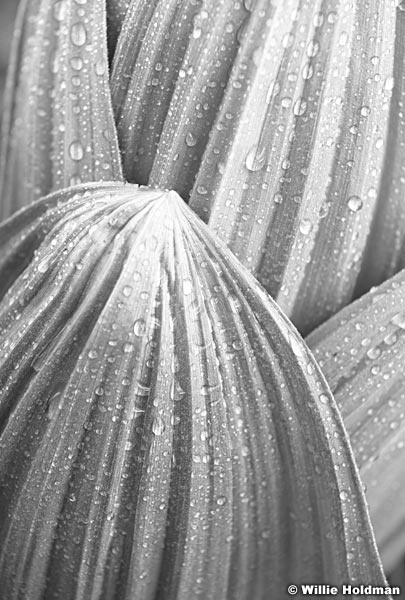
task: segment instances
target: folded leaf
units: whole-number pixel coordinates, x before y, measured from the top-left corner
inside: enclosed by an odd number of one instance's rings
[[[307,332],[351,300],[375,206],[383,156],[382,145],[388,126],[388,109],[392,85],[395,20],[394,3],[374,0],[367,5],[361,2],[317,1],[308,3],[292,0],[277,3],[271,20],[260,20],[259,4],[265,10],[267,0],[258,1],[245,36],[194,186],[190,205],[228,245],[236,255],[259,279],[302,332]]]
[[[358,476],[337,408],[317,365],[298,334],[261,287],[177,195],[133,186],[101,184],[60,191],[19,213],[0,228],[0,280],[15,279],[0,304],[0,540],[0,570],[4,596],[15,599],[22,592],[32,600],[55,597],[79,600],[98,598],[187,600],[197,597],[219,600],[287,598],[286,582],[321,581],[385,584]],[[26,264],[27,246],[33,260]]]
[[[130,181],[169,188],[175,183],[178,191],[187,196],[193,184],[194,178],[222,97],[232,64],[238,48],[238,34],[249,13],[240,2],[225,0],[200,0],[196,2],[168,0],[133,0],[127,14],[114,58],[111,84],[113,101],[126,178]]]
[[[405,272],[403,271],[394,277],[340,312],[311,334],[307,340],[317,359],[334,394],[346,426],[362,480],[366,487],[366,494],[377,541],[386,569],[393,568],[405,551],[405,475],[403,466],[405,459],[405,378],[403,368],[405,356]]]
[[[1,162],[0,187],[1,201],[0,216],[4,217],[48,192],[81,181],[121,179],[121,168],[110,97],[106,39],[105,4],[96,0],[79,3],[73,1],[33,0],[22,4],[19,14],[9,78]]]
[[[405,117],[403,109],[405,102],[405,7],[403,3],[397,9],[395,40],[395,51],[394,74],[393,80],[388,83],[393,86],[389,112],[389,127],[384,140],[384,162],[378,195],[377,209],[373,223],[373,227],[368,240],[367,250],[360,277],[357,287],[357,295],[369,290],[371,286],[380,284],[405,266],[405,214],[403,198],[405,193],[405,151],[404,147],[405,133]]]

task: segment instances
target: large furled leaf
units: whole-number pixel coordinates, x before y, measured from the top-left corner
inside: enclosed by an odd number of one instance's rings
[[[185,0],[133,0],[125,20],[114,58],[111,84],[113,101],[126,179],[130,181],[170,188],[176,181],[176,189],[186,197],[190,191],[213,123],[220,104],[238,46],[243,25],[250,14],[242,3],[225,0],[200,0],[192,2]]]
[[[366,494],[377,540],[387,570],[394,567],[405,551],[405,383],[404,369],[405,355],[405,271],[397,275],[344,309],[312,333],[307,340],[317,359],[334,394],[346,426],[362,480],[366,487]]]
[[[302,332],[307,332],[349,301],[352,297],[375,207],[388,120],[392,84],[395,23],[395,2],[353,2],[288,0],[277,2],[272,20],[261,21],[258,6],[268,6],[267,0],[258,1],[239,53],[192,192],[191,206],[229,246],[237,256],[259,279]]]
[[[96,0],[86,2],[43,0],[22,1],[18,16],[6,100],[6,114],[3,124],[3,141],[1,158],[0,191],[1,196],[0,217],[7,217],[18,208],[27,204],[52,190],[83,181],[121,179],[121,167],[110,97],[106,39],[105,4]]]
[[[9,289],[1,289],[0,318],[0,447],[0,532],[1,540],[0,571],[5,597],[84,599],[245,600],[287,597],[286,583],[306,581],[384,583],[363,494],[340,415],[318,366],[294,328],[255,280],[176,194],[126,185],[90,184],[57,193],[20,212],[0,228],[0,283],[8,279]]]
[[[405,3],[401,2],[398,7],[397,12],[395,39],[395,54],[393,88],[389,113],[389,127],[385,140],[385,156],[378,197],[377,211],[373,223],[373,228],[369,238],[360,279],[357,286],[359,294],[367,291],[373,285],[378,285],[401,269],[405,267],[405,215],[403,198],[405,193],[405,115],[404,111],[405,97]]]

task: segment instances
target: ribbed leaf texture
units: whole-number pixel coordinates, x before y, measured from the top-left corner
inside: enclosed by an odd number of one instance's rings
[[[269,9],[267,0],[258,0],[249,23],[193,189],[191,206],[229,246],[240,260],[254,273],[302,332],[308,332],[351,300],[374,213],[383,159],[393,81],[395,18],[395,2],[319,0],[310,3],[297,0],[277,1],[272,19],[261,18]]]
[[[122,179],[120,160],[110,96],[106,34],[105,2],[90,0],[84,3],[71,0],[23,0],[19,9],[6,96],[0,171],[0,218],[8,217],[12,212],[49,192],[74,183],[103,180]]]
[[[192,187],[210,131],[216,116],[239,44],[241,28],[250,14],[242,3],[225,0],[200,0],[192,2],[185,0],[133,0],[127,14],[114,58],[111,85],[113,102],[122,152],[125,176],[129,181],[169,188],[176,184],[176,190],[186,198]]]
[[[108,38],[108,43],[110,55],[113,56],[118,38],[123,26],[124,20],[132,0],[106,0],[107,10]]]
[[[24,210],[0,227],[0,282],[4,282],[0,307],[1,540],[0,571],[6,599],[92,599],[261,600],[287,597],[286,583],[306,581],[384,583],[358,476],[336,405],[314,359],[293,327],[262,288],[176,194],[122,185],[101,184],[73,188],[50,196]]]
[[[389,113],[389,128],[385,141],[385,154],[383,170],[381,177],[378,201],[378,209],[374,219],[372,232],[369,238],[366,255],[357,289],[358,295],[368,290],[371,286],[380,284],[405,266],[405,214],[403,198],[405,193],[405,116],[404,112],[405,98],[405,3],[400,1],[397,12],[395,39],[395,55],[393,89]]]
[[[405,544],[405,377],[403,367],[405,359],[405,272],[403,271],[336,315],[310,335],[307,341],[314,352],[334,394],[345,423],[366,492],[377,541],[386,569],[393,569],[403,555]]]

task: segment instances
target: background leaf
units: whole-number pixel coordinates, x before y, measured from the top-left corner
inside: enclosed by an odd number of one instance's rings
[[[405,378],[403,368],[405,357],[405,272],[403,271],[394,277],[340,312],[311,334],[307,340],[324,373],[338,404],[348,432],[355,457],[364,484],[378,545],[387,571],[395,567],[405,550],[405,477],[403,468],[405,457]]]
[[[383,142],[388,126],[388,110],[392,87],[395,17],[395,3],[373,1],[369,4],[319,0],[311,3],[291,0],[277,3],[273,17],[269,20],[261,19],[257,6],[247,30],[193,189],[190,205],[228,245],[239,259],[253,272],[302,332],[307,332],[351,300],[375,207],[383,156]]]
[[[405,215],[403,198],[405,193],[405,118],[404,114],[405,92],[405,52],[404,48],[405,32],[405,5],[401,2],[397,9],[395,40],[395,55],[393,85],[389,114],[389,125],[384,142],[385,153],[383,169],[381,176],[377,208],[368,242],[365,258],[356,291],[358,295],[367,291],[374,285],[378,285],[400,270],[405,267],[405,252],[404,248],[405,226]]]
[[[92,0],[80,5],[72,0],[60,1],[34,0],[28,3],[23,2],[20,9],[9,78],[9,88],[6,100],[6,117],[4,123],[0,182],[1,202],[0,215],[4,218],[16,210],[52,190],[83,181],[122,179],[121,168],[110,97],[106,40],[105,3]]]
[[[264,290],[175,193],[106,184],[61,191],[25,210],[0,227],[0,248],[7,259],[0,268],[0,282],[10,275],[7,265],[12,263],[14,281],[0,304],[0,403],[1,545],[0,564],[4,593],[13,599],[21,589],[33,600],[58,594],[67,599],[96,597],[188,599],[195,597],[242,600],[287,597],[286,584],[291,581],[366,582],[385,585],[356,469],[337,408],[320,371],[301,338]],[[32,259],[27,267],[25,260],[28,237]]]

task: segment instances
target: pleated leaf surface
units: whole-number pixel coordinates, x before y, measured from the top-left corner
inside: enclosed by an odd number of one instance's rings
[[[105,3],[94,0],[79,3],[72,0],[23,0],[19,10],[10,67],[3,125],[0,180],[0,217],[4,218],[47,193],[75,183],[102,180],[122,179],[120,159],[110,97],[107,49]]]
[[[308,332],[352,299],[375,209],[384,155],[383,149],[389,121],[388,115],[393,83],[396,4],[390,1],[349,2],[334,0],[289,0],[275,3],[272,18],[261,19],[270,3],[258,0],[245,33],[224,98],[194,185],[190,205],[230,247],[235,254],[257,277],[302,332]]]
[[[6,599],[15,600],[23,593],[32,600],[52,599],[187,600],[201,596],[205,600],[263,600],[287,597],[287,583],[313,581],[385,584],[357,471],[337,407],[316,362],[295,329],[249,273],[176,194],[118,184],[92,184],[57,192],[19,213],[0,227],[0,282],[9,282],[0,289],[0,539],[0,574]]]
[[[405,377],[404,373],[405,349],[405,273],[403,271],[344,309],[312,333],[307,340],[325,375],[341,411],[365,488],[378,545],[387,570],[395,567],[405,550],[405,477],[404,472],[405,450]]]

